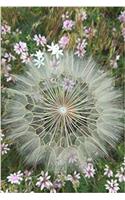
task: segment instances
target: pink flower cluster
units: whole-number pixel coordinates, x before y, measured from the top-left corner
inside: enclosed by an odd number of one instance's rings
[[[22,63],[28,63],[30,61],[30,57],[28,53],[28,48],[26,43],[21,41],[20,42],[15,44],[14,46],[14,50],[19,56],[20,54],[20,58],[22,61]]]
[[[58,174],[55,180],[51,181],[51,177],[48,173],[48,172],[41,171],[41,173],[39,177],[38,176],[34,176],[34,178],[31,177],[33,177],[32,172],[33,174],[33,171],[25,170],[23,174],[21,171],[20,171],[12,173],[8,176],[7,177],[8,182],[12,183],[10,184],[20,185],[22,182],[23,181],[29,185],[31,184],[33,180],[37,180],[35,184],[38,189],[39,187],[42,192],[44,189],[54,193],[57,192],[65,185],[66,181],[70,181],[72,184],[74,189],[77,191],[78,186],[79,188],[80,181],[79,181],[81,177],[80,173],[79,173],[75,171],[73,173],[66,175],[62,173]],[[117,193],[120,189],[119,183],[125,182],[125,157],[124,160],[120,168],[117,172],[116,175],[114,175],[112,170],[110,169],[108,165],[105,165],[104,171],[104,175],[108,177],[108,178],[112,177],[111,180],[106,180],[106,182],[105,187],[108,192],[113,193]],[[87,161],[87,165],[83,167],[82,166],[84,177],[85,177],[89,179],[94,177],[96,169],[95,171],[94,166],[91,159],[88,159]]]
[[[119,192],[120,186],[119,188],[119,183],[124,182],[125,182],[125,157],[124,160],[120,168],[114,176],[115,179],[107,180],[107,183],[105,185],[106,189],[111,193],[117,193],[118,190]],[[108,165],[105,165],[104,174],[104,176],[105,174],[108,178],[113,177],[113,171],[110,169]]]
[[[14,80],[13,79],[13,77],[10,72],[11,72],[11,67],[12,67],[10,63],[10,62],[15,60],[16,58],[10,53],[7,52],[5,53],[4,54],[2,57],[1,61],[2,69],[4,76],[5,77],[7,82]]]

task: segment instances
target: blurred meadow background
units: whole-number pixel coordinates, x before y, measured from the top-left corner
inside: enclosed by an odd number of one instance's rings
[[[79,41],[84,39],[87,43],[83,49],[87,57],[88,56],[92,56],[99,65],[102,66],[102,70],[106,71],[108,70],[111,76],[113,76],[115,80],[114,85],[119,88],[124,92],[125,59],[125,8],[117,7],[103,7],[71,8],[64,7],[60,8],[52,7],[3,7],[1,13],[2,38],[1,43],[2,51],[1,49],[2,65],[1,81],[2,93],[2,112],[4,109],[4,101],[5,97],[4,88],[9,87],[14,84],[13,74],[24,74],[26,60],[19,55],[14,49],[14,45],[21,41],[27,44],[28,52],[27,57],[36,52],[39,48],[34,39],[34,35],[38,35],[45,36],[48,45],[53,43],[58,44],[62,37],[66,36],[68,39],[66,44],[62,44],[64,49],[71,51],[76,51]],[[6,139],[6,129],[4,126],[1,131],[2,139],[1,144],[2,148],[1,165],[2,167],[1,172],[2,176],[1,187],[3,192],[50,192],[50,190],[45,189],[41,191],[36,185],[36,180],[42,169],[39,167],[34,169],[23,164],[23,158],[18,153],[14,144]],[[122,165],[125,165],[124,155],[125,155],[124,137],[123,136],[116,148],[116,150],[110,152],[110,155],[108,159],[98,159],[98,160],[94,167],[96,172],[94,176],[87,179],[87,181],[81,174],[76,182],[72,180],[70,181],[64,181],[63,175],[58,179],[62,181],[60,188],[53,192],[108,192],[105,186],[107,179],[111,180],[113,176],[104,175],[105,164],[108,165],[115,176]],[[23,172],[23,180],[20,179],[20,184],[12,184],[7,181],[7,177],[12,173],[20,171]],[[120,188],[118,192],[125,192],[125,170],[123,180],[118,182]],[[64,29],[64,20],[71,20],[74,25],[68,30]],[[52,173],[51,177],[53,182],[56,179]]]

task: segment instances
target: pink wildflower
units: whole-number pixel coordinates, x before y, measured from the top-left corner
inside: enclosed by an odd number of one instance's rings
[[[38,35],[34,35],[34,41],[36,41],[37,45],[37,46],[42,45],[44,47],[47,42],[46,38],[44,37],[46,36],[41,36],[40,34]]]
[[[60,47],[64,49],[69,43],[69,37],[64,35],[64,37],[63,35],[59,41],[59,43]]]

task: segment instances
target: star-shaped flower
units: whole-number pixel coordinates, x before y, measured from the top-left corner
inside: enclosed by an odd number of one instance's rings
[[[61,49],[60,48],[58,44],[54,44],[52,41],[51,45],[47,45],[49,53],[50,52],[51,52],[53,53],[51,54],[56,56],[56,59],[60,59],[58,58],[63,55],[63,50]]]

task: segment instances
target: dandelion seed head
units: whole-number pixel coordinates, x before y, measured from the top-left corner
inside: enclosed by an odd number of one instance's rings
[[[65,115],[67,112],[67,108],[65,106],[61,106],[58,110],[61,115]]]
[[[15,75],[16,84],[11,88],[6,89],[9,97],[5,106],[6,113],[5,111],[3,118],[2,123],[7,126],[8,131],[7,136],[17,144],[20,152],[24,157],[24,161],[28,164],[36,165],[42,163],[47,171],[62,172],[66,172],[70,164],[73,163],[77,169],[80,166],[84,166],[88,158],[92,158],[94,161],[99,156],[108,155],[108,145],[114,147],[120,136],[122,125],[120,121],[122,117],[122,111],[119,105],[121,97],[121,93],[113,88],[112,83],[113,79],[108,77],[108,74],[99,70],[92,58],[86,59],[77,58],[71,53],[66,52],[65,55],[60,57],[57,69],[52,68],[53,55],[44,53],[44,64],[38,70],[32,62],[28,64],[28,68],[24,75]],[[75,155],[74,161],[71,160],[72,155]]]

